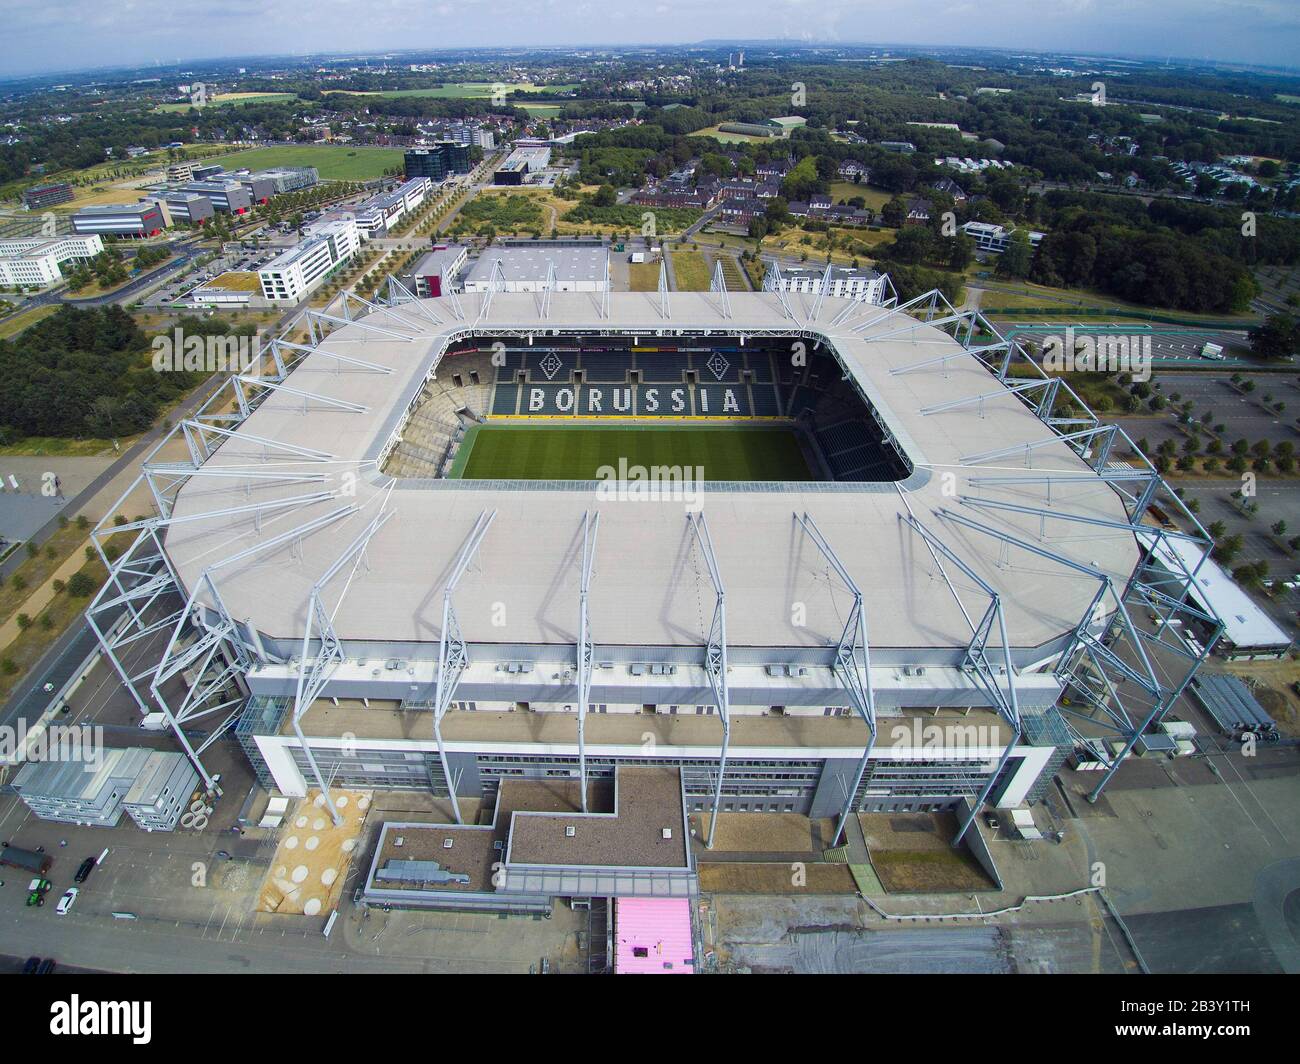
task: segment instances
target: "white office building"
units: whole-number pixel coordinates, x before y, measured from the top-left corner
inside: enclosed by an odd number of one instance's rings
[[[60,282],[63,278],[62,266],[66,263],[93,259],[104,250],[102,239],[97,233],[52,238],[0,239],[0,285],[45,287]]]
[[[882,303],[885,297],[887,277],[871,269],[831,266],[827,295],[878,304]],[[787,267],[778,271],[770,266],[764,276],[763,290],[817,294],[821,292],[827,272],[825,268],[805,267]]]
[[[1009,248],[1012,235],[1015,230],[991,223],[973,221],[965,223],[961,228],[963,232],[975,241],[977,251],[1000,254]],[[1043,233],[1035,231],[1028,231],[1028,236],[1031,247],[1036,248],[1043,238]]]
[[[361,236],[366,239],[386,233],[400,218],[419,207],[432,189],[432,181],[427,177],[417,177],[403,182],[392,191],[372,198],[357,206],[351,212]]]
[[[356,254],[360,246],[360,238],[356,224],[352,218],[341,218],[315,228],[309,236],[293,248],[276,257],[258,271],[263,297],[270,301],[282,303],[296,303],[316,288],[333,271]]]

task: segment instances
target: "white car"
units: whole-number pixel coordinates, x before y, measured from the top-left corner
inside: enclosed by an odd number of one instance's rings
[[[79,894],[79,888],[73,887],[67,890],[62,896],[56,908],[57,915],[65,915],[69,912],[76,900]]]

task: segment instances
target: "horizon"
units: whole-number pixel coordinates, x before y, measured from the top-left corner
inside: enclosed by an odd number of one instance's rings
[[[160,0],[106,0],[88,15],[69,0],[19,1],[10,12],[4,43],[0,45],[0,80],[13,81],[54,76],[232,61],[236,59],[302,61],[315,57],[368,57],[457,51],[681,49],[746,45],[750,47],[952,49],[1255,67],[1285,72],[1300,69],[1300,5],[1267,0],[1231,17],[1215,0],[1144,0],[1136,4],[1112,0],[1052,0],[1028,13],[1014,0],[995,0],[978,9],[962,0],[890,0],[867,15],[846,0],[830,0],[815,7],[806,0],[781,0],[764,19],[765,36],[733,36],[724,31],[752,22],[754,13],[729,0],[699,10],[678,0],[660,0],[650,9],[616,0],[600,5],[513,0],[490,6],[475,0],[430,8],[407,0],[387,0],[359,26],[352,5],[326,0],[314,7],[312,24],[304,27],[293,10],[237,0],[218,11],[180,13]],[[598,12],[611,40],[583,40]],[[184,54],[197,38],[211,43],[205,54]],[[248,29],[254,25],[262,31],[258,43],[248,41]],[[873,39],[886,23],[894,39]],[[344,38],[356,46],[340,52],[336,43]],[[680,33],[665,32],[665,24],[683,27]],[[409,43],[425,35],[429,43]]]

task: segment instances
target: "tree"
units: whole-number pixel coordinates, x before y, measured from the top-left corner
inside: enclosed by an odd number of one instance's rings
[[[1220,538],[1213,552],[1215,559],[1226,565],[1231,563],[1234,558],[1239,554],[1244,545],[1244,540],[1241,534],[1233,534],[1228,536]]]
[[[1289,314],[1270,314],[1263,323],[1250,330],[1250,352],[1262,358],[1284,358],[1295,353],[1300,346],[1300,323]]]
[[[67,592],[74,597],[87,597],[98,589],[95,581],[87,574],[79,571],[70,578],[67,585]]]
[[[1007,250],[1000,256],[996,271],[999,276],[1021,279],[1029,276],[1033,263],[1033,252],[1027,233],[1017,229],[1011,236]]]

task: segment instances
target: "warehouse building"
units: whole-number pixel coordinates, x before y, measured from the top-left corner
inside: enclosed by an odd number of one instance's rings
[[[609,269],[609,250],[606,245],[567,241],[529,241],[490,247],[484,250],[465,279],[465,292],[486,292],[492,289],[508,292],[541,292],[546,286],[550,270],[554,268],[555,292],[602,292],[610,290]]]

